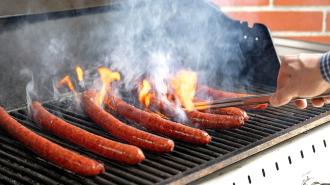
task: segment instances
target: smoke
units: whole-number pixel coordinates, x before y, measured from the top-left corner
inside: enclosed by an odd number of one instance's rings
[[[36,91],[36,89],[34,83],[34,78],[32,72],[28,70],[24,69],[19,73],[23,74],[27,74],[26,75],[30,76],[31,80],[31,81],[28,82],[26,86],[26,97],[27,105],[31,105],[31,104],[36,97],[38,97]],[[31,115],[32,112],[31,111],[30,106],[27,106],[28,114],[29,115]]]
[[[240,69],[243,57],[240,52],[238,41],[234,44],[238,37],[239,32],[235,33],[235,29],[231,29],[227,19],[221,12],[210,5],[207,1],[197,0],[171,1],[163,0],[151,1],[145,0],[139,1],[129,0],[122,7],[124,16],[119,17],[113,22],[109,36],[111,38],[108,55],[111,67],[122,72],[124,77],[124,83],[127,90],[130,91],[136,87],[136,83],[140,82],[142,78],[147,78],[151,80],[155,86],[158,94],[162,95],[166,94],[168,86],[168,80],[178,71],[182,69],[191,69],[198,73],[199,83],[207,84],[221,81],[227,88],[233,86],[232,79],[238,76]],[[185,119],[182,109],[176,108],[181,121]],[[235,67],[229,67],[229,65],[235,65]]]
[[[235,33],[235,29],[231,29],[227,18],[220,12],[205,1],[198,0],[184,1],[168,1],[164,0],[152,1],[139,1],[129,0],[124,6],[123,16],[118,18],[112,25],[111,31],[108,36],[112,38],[109,44],[109,52],[110,62],[112,67],[121,71],[124,75],[125,81],[128,89],[133,88],[137,80],[146,75],[156,82],[158,91],[163,93],[165,79],[179,70],[185,68],[191,69],[197,72],[201,83],[207,83],[211,81],[218,81],[225,80],[228,85],[231,84],[230,79],[220,79],[225,76],[234,78],[240,71],[240,62],[243,58],[240,52],[238,37],[239,32]],[[228,67],[228,65],[236,65],[235,71]]]
[[[87,70],[86,74],[91,78],[97,78],[94,72],[96,68],[102,65],[121,72],[122,76],[122,83],[126,91],[132,91],[143,78],[150,78],[154,83],[158,93],[164,95],[167,91],[169,77],[182,69],[190,69],[196,71],[198,75],[199,83],[206,84],[224,85],[228,88],[233,85],[232,81],[239,75],[240,68],[244,67],[243,63],[244,59],[240,51],[238,39],[241,34],[239,30],[233,29],[233,23],[220,11],[204,0],[157,0],[153,1],[147,0],[128,0],[122,2],[111,11],[105,13],[63,18],[37,22],[20,24],[11,31],[1,33],[0,42],[8,43],[6,47],[0,48],[0,56],[6,56],[6,61],[16,61],[11,71],[17,71],[27,68],[33,73],[33,81],[29,83],[26,89],[27,94],[35,94],[39,100],[48,99],[52,96],[61,97],[61,93],[56,89],[55,84],[65,74],[72,74],[75,65],[80,65]],[[16,94],[23,94],[19,87]],[[30,79],[24,78],[23,82],[27,83]]]

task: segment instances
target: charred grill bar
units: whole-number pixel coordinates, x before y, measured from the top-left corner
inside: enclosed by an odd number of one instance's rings
[[[105,173],[95,177],[83,177],[64,170],[42,159],[27,149],[0,129],[0,183],[9,184],[139,184],[166,184],[171,183],[175,184],[188,183],[205,176],[217,170],[221,170],[228,166],[313,128],[328,122],[330,118],[330,105],[320,108],[309,108],[305,110],[297,110],[292,104],[279,108],[270,107],[263,111],[249,111],[251,119],[241,128],[237,129],[218,131],[206,130],[212,137],[212,142],[205,146],[197,146],[177,141],[173,152],[168,154],[157,154],[145,152],[146,158],[142,163],[134,166],[124,165],[111,161],[87,151],[82,148],[65,141],[39,128],[38,124],[32,121],[29,117],[25,106],[21,106],[24,102],[25,79],[18,77],[12,81],[11,73],[17,72],[22,67],[22,63],[15,63],[13,72],[10,64],[12,56],[6,56],[8,49],[0,48],[0,53],[4,60],[10,62],[0,70],[1,74],[5,74],[6,78],[0,78],[1,90],[6,92],[0,99],[0,104],[5,105],[12,116],[25,126],[44,137],[61,145],[104,163],[106,168]],[[119,141],[92,122],[85,114],[73,107],[72,99],[69,97],[61,101],[45,101],[44,105],[48,111],[57,115],[71,124],[101,136]],[[250,39],[240,41],[241,52],[246,55],[247,66],[254,66],[252,62],[256,58],[262,58],[259,52],[270,47],[270,52],[263,55],[265,60],[277,61],[271,44],[265,44],[251,45]],[[276,39],[277,48],[281,53],[304,52],[323,52],[330,49],[326,46],[314,45],[302,49],[299,42]],[[36,15],[37,19],[30,17],[28,23],[43,21],[47,24],[47,19],[63,19],[91,13],[101,13],[114,10],[112,8],[99,6],[98,8],[81,11],[68,11],[50,15],[46,18],[42,15]],[[246,33],[247,38],[252,38],[256,35],[266,38],[265,28],[259,25],[252,30],[243,24],[235,23],[233,27],[242,28],[241,32]],[[18,29],[20,21],[24,20],[24,17],[4,19],[2,23],[7,26],[0,30],[1,33]],[[275,88],[265,85],[249,86],[248,91],[258,93],[272,92]],[[139,125],[118,117],[126,123],[141,128]],[[274,63],[267,66],[277,68],[278,64]],[[253,77],[259,79],[265,74],[261,74]],[[273,79],[267,79],[274,84]],[[52,97],[48,94],[42,97]],[[0,41],[7,41],[0,37]],[[257,67],[263,66],[262,62]]]

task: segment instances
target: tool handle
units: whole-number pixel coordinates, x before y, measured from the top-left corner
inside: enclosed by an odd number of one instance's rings
[[[299,97],[293,98],[294,100],[299,99],[307,99],[322,98],[330,98],[330,92],[328,92],[314,97]]]
[[[265,103],[269,103],[270,97],[274,94],[266,94],[264,95],[247,97],[242,99],[244,103],[242,104],[246,105],[261,104]],[[329,97],[330,99],[330,93],[328,92],[314,97],[296,97],[291,100],[304,99],[309,99],[320,98],[324,98]]]

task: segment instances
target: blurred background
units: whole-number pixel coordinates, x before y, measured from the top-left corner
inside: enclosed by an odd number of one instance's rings
[[[247,20],[249,23],[258,22],[266,24],[270,29],[273,36],[321,43],[330,44],[330,0],[213,0],[214,3],[221,7],[223,11],[227,13],[232,18],[240,20]]]

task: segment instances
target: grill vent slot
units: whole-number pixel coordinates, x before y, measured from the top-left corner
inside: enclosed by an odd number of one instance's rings
[[[292,161],[291,156],[288,156],[288,160],[290,165],[292,164]]]
[[[262,173],[263,177],[266,177],[266,174],[264,169],[262,169]]]

